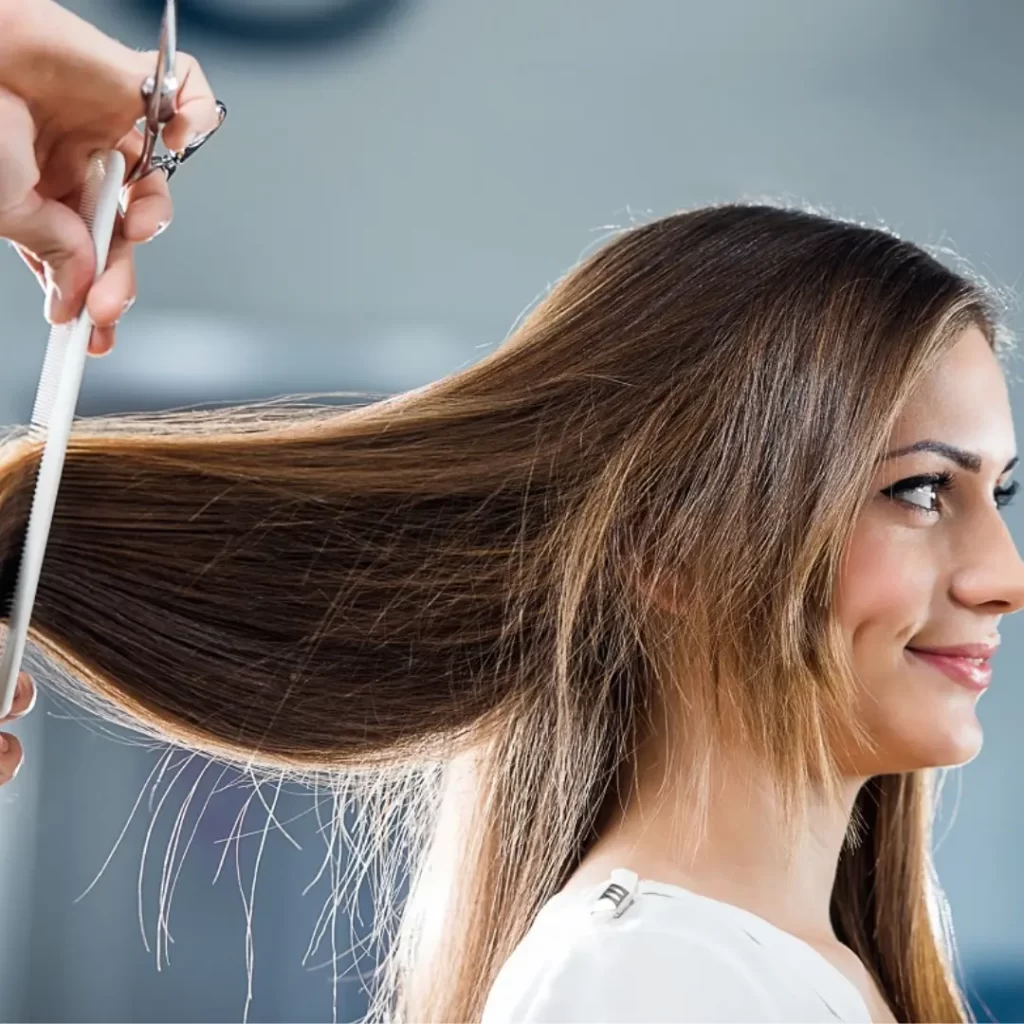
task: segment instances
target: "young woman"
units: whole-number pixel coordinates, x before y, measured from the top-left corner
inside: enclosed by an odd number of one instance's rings
[[[947,910],[930,861],[930,826],[940,769],[973,759],[983,742],[976,712],[1002,617],[1024,605],[1024,569],[1002,517],[1016,456],[995,296],[891,233],[795,210],[732,204],[686,211],[625,231],[569,273],[501,348],[471,368],[418,391],[350,410],[272,404],[227,410],[82,420],[72,440],[37,601],[33,635],[79,700],[161,738],[281,777],[324,778],[369,815],[355,857],[383,878],[378,923],[392,939],[370,1018],[412,1021],[955,1021],[969,1018],[955,976]],[[26,519],[40,446],[15,435],[0,453],[0,561],[10,569]],[[412,878],[396,929],[390,913],[402,870]]]

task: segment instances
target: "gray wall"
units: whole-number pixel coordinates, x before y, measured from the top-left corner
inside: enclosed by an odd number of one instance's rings
[[[503,4],[456,0],[418,0],[358,46],[284,55],[220,44],[182,29],[181,48],[198,54],[231,113],[221,134],[173,182],[178,216],[166,234],[139,252],[139,296],[112,355],[89,363],[81,410],[152,407],[321,389],[412,387],[474,361],[500,341],[521,311],[611,227],[698,203],[761,195],[811,201],[837,213],[887,223],[918,242],[950,244],[997,284],[1018,284],[1024,259],[1023,5],[1013,1],[843,0],[639,0],[524,0]],[[172,964],[159,972],[142,944],[136,908],[136,880],[149,813],[144,802],[99,884],[77,903],[116,841],[159,753],[112,740],[82,716],[45,701],[17,731],[29,747],[26,768],[0,795],[0,903],[9,924],[0,931],[0,1016],[5,1020],[237,1020],[245,1007],[244,920],[231,858],[216,886],[210,883],[241,798],[220,793],[186,861],[172,909]],[[997,1015],[1010,1020],[1010,992],[1024,962],[1024,827],[1021,808],[1024,630],[1009,620],[993,686],[981,703],[986,750],[952,781],[938,865],[950,898],[965,966]],[[301,961],[326,889],[302,896],[323,857],[309,794],[287,796],[304,848],[272,836],[261,871],[254,928],[256,980],[249,1020],[330,1020],[329,970],[307,971],[330,956],[329,942],[303,968]],[[0,380],[0,422],[27,420],[45,337],[40,293],[12,255],[0,268],[5,373]],[[80,0],[71,7],[133,45],[151,47],[156,23],[108,0]],[[184,789],[172,793],[157,824],[144,879],[144,924],[152,945],[162,856]],[[339,1020],[363,1012],[357,984],[340,987]],[[1021,512],[1010,509],[1010,523],[1021,540]],[[352,941],[342,923],[338,949]]]

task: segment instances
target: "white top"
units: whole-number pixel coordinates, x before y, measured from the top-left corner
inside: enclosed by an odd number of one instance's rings
[[[488,995],[481,1024],[547,1022],[871,1022],[868,1006],[853,983],[813,947],[751,912],[671,884],[639,878],[634,871],[618,867],[608,880],[575,892],[561,891],[543,906],[530,929],[502,967]]]

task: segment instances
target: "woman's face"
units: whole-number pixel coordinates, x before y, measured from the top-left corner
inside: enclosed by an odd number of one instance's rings
[[[855,527],[837,594],[838,614],[862,688],[859,713],[877,747],[876,752],[849,753],[847,772],[856,777],[965,763],[981,750],[982,730],[975,711],[989,670],[963,657],[921,656],[916,650],[997,644],[1000,619],[1024,606],[1024,568],[998,506],[1006,501],[1016,452],[1010,404],[1001,367],[980,330],[967,329],[909,403],[889,446],[890,453],[933,443],[946,451],[919,450],[889,457],[876,469],[872,497]]]

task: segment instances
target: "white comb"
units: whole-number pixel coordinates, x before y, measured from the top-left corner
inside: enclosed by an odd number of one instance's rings
[[[80,389],[93,323],[83,307],[77,318],[51,329],[31,417],[29,436],[46,435],[11,606],[0,655],[0,718],[8,716],[14,697],[62,471]],[[105,270],[125,171],[125,158],[119,150],[108,150],[91,158],[78,212],[90,230],[96,253],[96,279]]]

